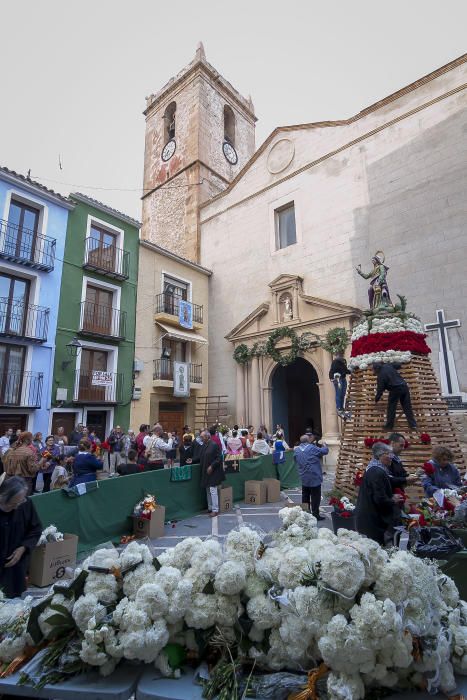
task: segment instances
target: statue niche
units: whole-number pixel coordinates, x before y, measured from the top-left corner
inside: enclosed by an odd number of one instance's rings
[[[280,314],[280,322],[288,322],[294,319],[293,312],[293,304],[291,295],[289,293],[285,293],[280,296],[279,300]]]

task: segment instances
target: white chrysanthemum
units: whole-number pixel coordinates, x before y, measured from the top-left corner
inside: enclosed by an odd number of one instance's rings
[[[279,570],[278,579],[279,584],[285,588],[293,588],[299,585],[304,575],[309,569],[309,558],[307,550],[303,547],[296,547],[287,552],[287,555],[283,557]]]
[[[192,590],[193,594],[202,593],[207,584],[211,581],[211,575],[207,573],[202,573],[193,567],[188,569],[185,573],[184,580],[189,580],[192,586]]]
[[[255,624],[258,629],[264,630],[280,626],[281,615],[278,605],[267,595],[259,595],[249,600],[247,604],[247,612],[249,617]]]
[[[155,579],[156,569],[151,563],[145,563],[140,565],[133,571],[129,572],[124,576],[123,585],[123,589],[124,595],[131,599],[134,599],[140,587],[146,583],[152,583]]]
[[[83,632],[87,629],[89,621],[92,617],[99,619],[106,614],[106,608],[98,602],[97,597],[93,594],[86,594],[78,598],[78,599],[74,604],[72,612],[72,615],[78,628]]]
[[[127,598],[123,598],[119,603],[113,613],[113,623],[118,626],[119,629],[125,631],[142,630],[148,627],[152,623],[147,613],[147,611],[137,606],[136,602],[132,601]]]
[[[332,672],[328,675],[327,682],[327,690],[330,698],[334,700],[362,700],[365,696],[365,688],[363,682],[358,674],[337,674]]]
[[[236,530],[232,530],[227,536],[224,547],[224,551],[226,559],[241,562],[245,567],[248,574],[252,573],[255,567],[254,556],[260,544],[261,539],[259,534],[249,527],[243,526]]]
[[[264,594],[270,586],[264,579],[253,573],[247,577],[245,586],[244,590],[244,594],[249,598]]]
[[[155,578],[155,582],[163,589],[166,594],[168,594],[175,589],[178,585],[182,578],[182,575],[179,569],[171,566],[162,566],[157,572]]]
[[[110,569],[119,566],[119,553],[117,549],[113,548],[103,548],[95,551],[85,560],[82,566],[83,569],[87,570],[89,566],[93,566]]]
[[[333,610],[325,601],[325,596],[315,586],[299,586],[290,592],[290,601],[297,615],[303,620],[305,620],[312,633],[317,637],[325,632],[325,627],[334,615]]]
[[[184,571],[191,566],[191,559],[202,544],[202,540],[197,537],[187,537],[179,543],[173,548],[166,549],[162,554],[158,555],[158,560],[162,566],[172,566]]]
[[[186,611],[185,620],[187,625],[195,629],[207,629],[215,624],[217,617],[217,596],[213,594],[208,594],[198,593],[193,596],[191,607]]]
[[[353,548],[358,552],[365,567],[365,578],[363,584],[364,587],[368,587],[372,584],[379,578],[384,567],[388,561],[388,555],[386,551],[371,539],[361,536],[359,533],[339,528],[337,541],[341,544],[345,544]],[[383,599],[390,596],[384,595],[379,595]]]
[[[166,617],[167,622],[171,624],[183,619],[191,604],[193,584],[191,580],[185,578],[180,581],[177,587],[169,596],[169,605]]]
[[[205,573],[212,576],[216,573],[222,562],[222,550],[218,541],[213,539],[203,541],[201,545],[194,550],[191,562],[192,567],[201,573]]]
[[[215,595],[217,605],[216,620],[216,624],[222,627],[233,627],[237,621],[242,609],[240,605],[239,596],[229,596],[218,594]]]
[[[335,592],[348,598],[354,597],[360,589],[365,578],[365,568],[358,552],[347,546],[338,544],[332,548],[325,548],[320,556],[319,563],[319,577],[324,586]]]
[[[144,544],[141,544],[136,541],[131,541],[121,553],[119,565],[122,570],[124,570],[134,565],[142,562],[147,563],[152,563],[153,560],[153,556],[148,546]]]
[[[264,630],[257,627],[256,624],[253,624],[249,632],[248,636],[250,640],[257,643],[261,643],[263,641],[265,632],[264,631]]]
[[[168,642],[169,634],[165,621],[161,619],[155,620],[152,626],[143,630],[123,632],[119,636],[119,640],[124,652],[124,658],[138,660],[148,663],[153,662]]]
[[[282,562],[283,554],[278,548],[268,547],[263,555],[260,559],[255,561],[255,569],[257,576],[263,579],[271,585],[272,583],[277,581],[280,567]]]
[[[84,594],[93,594],[102,603],[108,605],[116,602],[118,593],[118,582],[113,574],[105,574],[94,572],[90,572],[85,582],[84,589]]]
[[[443,575],[438,578],[438,584],[441,595],[443,600],[449,608],[454,608],[458,605],[460,597],[457,587],[452,579],[447,576]]]
[[[166,612],[168,611],[169,603],[168,597],[162,586],[157,583],[147,583],[142,585],[136,593],[135,602],[135,606],[153,620],[164,617]]]
[[[215,589],[220,593],[227,595],[234,595],[240,593],[246,585],[246,570],[244,564],[238,561],[225,561],[220,567],[215,576],[214,585]]]
[[[13,637],[7,637],[0,642],[0,661],[4,663],[9,663],[12,661],[24,651],[25,647],[30,644],[30,637],[25,633],[19,636]]]
[[[97,644],[92,641],[89,641],[85,638],[82,642],[80,653],[81,660],[90,665],[95,666],[102,666],[108,662],[109,658],[105,652],[101,651]]]

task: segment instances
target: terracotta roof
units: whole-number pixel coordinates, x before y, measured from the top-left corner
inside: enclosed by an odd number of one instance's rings
[[[155,244],[148,240],[144,239],[140,239],[140,243],[143,247],[147,247],[155,252],[175,260],[181,263],[198,270],[208,276],[212,276],[212,271],[204,267],[199,264],[185,258],[157,244]]]
[[[309,129],[349,125],[373,112],[374,112],[431,81],[467,62],[467,53],[466,53],[408,85],[389,95],[375,103],[365,108],[355,115],[350,118],[339,120],[314,122],[296,125],[281,126],[274,129],[237,174],[227,187],[226,189],[200,205],[200,209],[207,207],[213,202],[226,196],[235,186],[247,171],[261,155],[275,136],[281,133],[303,129]]]
[[[78,192],[74,193],[70,193],[70,198],[73,200],[88,204],[100,210],[124,221],[138,228],[141,228],[141,223],[128,215],[117,210],[104,203],[101,202],[93,198]]]
[[[65,203],[71,208],[73,204],[68,197],[56,192],[42,184],[33,180],[27,176],[23,175],[3,166],[0,166],[0,179],[2,173],[10,177],[18,180],[28,186],[36,188],[49,196],[56,198]]]

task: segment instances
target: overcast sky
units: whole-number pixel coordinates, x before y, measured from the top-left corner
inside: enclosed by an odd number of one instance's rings
[[[251,94],[258,119],[256,143],[258,147],[275,126],[347,117],[466,52],[467,1],[463,0],[393,0],[389,3],[376,0],[229,0],[177,0],[17,0],[2,3],[2,32],[0,51],[2,62],[2,97],[0,101],[0,164],[25,174],[31,168],[31,177],[65,194],[78,189],[139,219],[143,164],[145,96],[156,91],[193,58],[198,41],[203,40],[208,61],[244,95]]]

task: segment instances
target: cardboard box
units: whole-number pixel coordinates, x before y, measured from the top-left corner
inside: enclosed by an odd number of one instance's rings
[[[31,554],[29,573],[29,583],[39,587],[43,587],[59,581],[64,578],[66,567],[75,568],[76,564],[78,540],[78,536],[64,533],[64,539],[61,541],[47,543],[34,548]]]
[[[218,487],[219,501],[219,512],[228,512],[232,511],[233,507],[233,491],[232,487],[228,486],[229,487]]]
[[[267,490],[267,502],[272,503],[277,502],[281,500],[281,488],[280,481],[274,478],[265,478],[262,482],[266,484]]]
[[[257,505],[261,505],[266,503],[267,493],[267,486],[264,481],[248,480],[245,483],[245,503],[250,504]]]
[[[164,525],[165,519],[165,506],[159,506],[152,512],[151,519],[142,518],[135,516],[133,518],[133,532],[137,539],[149,537],[151,540],[159,537],[163,537],[165,533]]]

